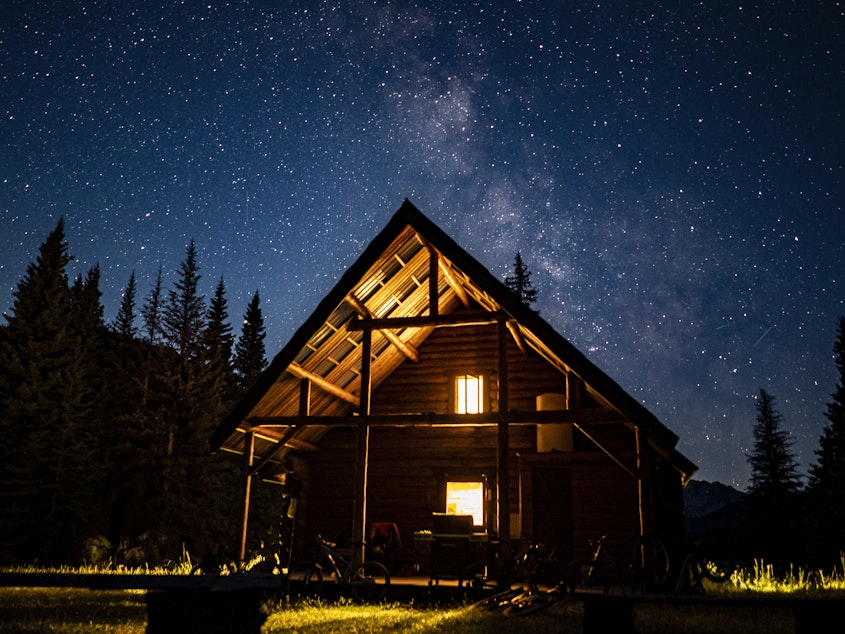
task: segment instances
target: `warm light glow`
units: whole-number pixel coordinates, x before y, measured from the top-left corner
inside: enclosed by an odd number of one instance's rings
[[[482,375],[461,375],[456,378],[456,413],[463,414],[473,414],[484,412],[483,402],[484,388]]]
[[[479,526],[483,525],[484,491],[483,482],[447,482],[446,489],[446,513],[454,515],[473,515],[473,525]]]

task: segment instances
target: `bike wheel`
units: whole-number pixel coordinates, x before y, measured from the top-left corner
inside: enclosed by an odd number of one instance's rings
[[[610,586],[609,576],[604,568],[598,563],[588,560],[579,560],[571,563],[568,568],[568,577],[565,582],[571,593],[578,589],[601,589],[604,594],[608,594]]]
[[[539,592],[537,593],[528,593],[518,596],[508,604],[503,611],[503,614],[507,616],[525,616],[539,612],[547,608],[559,600],[559,596],[554,592]]]
[[[535,579],[536,583],[542,584],[552,588],[556,588],[565,582],[568,578],[565,570],[563,564],[555,560],[545,560],[539,564],[535,573]]]
[[[290,571],[288,577],[288,585],[289,591],[292,597],[301,598],[306,597],[319,596],[322,591],[323,581],[322,572],[316,564],[310,563],[305,563],[294,566]]]
[[[633,565],[631,573],[631,589],[634,593],[638,591],[649,592],[663,590],[670,577],[670,561],[667,549],[660,540],[652,536],[647,535],[639,538],[635,545],[633,555]]]
[[[484,598],[472,604],[471,607],[490,611],[494,611],[506,608],[513,599],[523,591],[520,589],[512,589],[510,588],[505,590]]]
[[[355,568],[352,572],[347,584],[353,598],[360,601],[370,603],[382,601],[385,597],[390,583],[390,576],[386,567],[378,561],[367,561]]]

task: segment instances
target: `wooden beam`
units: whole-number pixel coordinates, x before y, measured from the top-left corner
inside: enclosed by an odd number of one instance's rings
[[[315,385],[334,396],[355,406],[356,408],[360,406],[360,399],[353,394],[341,388],[319,375],[303,368],[297,362],[291,362],[287,369],[288,372],[301,379],[308,379]]]
[[[258,463],[253,466],[251,470],[252,475],[259,472],[265,465],[272,461],[287,444],[299,428],[292,426],[277,440],[275,446],[269,451],[264,454]],[[309,379],[301,379],[300,384],[300,392],[299,417],[307,418],[310,414],[310,403],[311,383]]]
[[[250,468],[250,475],[254,475],[275,458],[282,449],[284,449],[288,442],[296,432],[298,428],[294,426],[285,431],[282,435],[276,442],[275,446],[269,451],[265,453],[259,461]],[[248,433],[255,433],[255,430]]]
[[[644,535],[654,530],[654,520],[650,464],[648,452],[648,445],[643,434],[638,426],[634,427],[637,461],[639,504],[640,526],[640,534]]]
[[[612,451],[608,449],[597,439],[593,436],[581,425],[577,423],[573,423],[575,428],[579,430],[582,433],[606,455],[621,468],[633,478],[638,478],[638,474],[615,456]]]
[[[299,416],[304,417],[310,416],[311,394],[311,380],[307,378],[303,378],[300,382],[299,413]]]
[[[244,439],[244,455],[242,474],[242,518],[240,527],[238,556],[237,565],[238,571],[242,572],[245,564],[246,544],[250,500],[251,494],[251,484],[252,474],[251,470],[254,454],[254,444],[255,436],[253,432],[248,432]]]
[[[615,410],[600,408],[586,408],[578,410],[532,411],[488,412],[477,414],[395,414],[373,415],[366,417],[368,426],[372,427],[449,426],[488,426],[506,422],[512,425],[521,425],[571,423],[577,422],[592,425],[628,423],[630,421]],[[250,418],[246,429],[269,434],[274,427],[307,426],[314,425],[330,427],[357,427],[360,416],[349,416],[313,416],[309,417],[289,416],[270,416]]]
[[[470,303],[469,297],[464,289],[455,276],[450,266],[441,257],[438,262],[440,271],[443,273],[444,277],[449,285],[453,290],[465,308],[469,308],[471,304]]]
[[[358,416],[355,474],[352,527],[353,565],[358,565],[364,562],[364,544],[366,533],[367,481],[368,469],[369,429],[367,419],[370,409],[372,342],[372,331],[368,329],[363,331],[362,348],[361,389],[360,409],[363,416]]]
[[[436,318],[439,312],[439,277],[438,254],[436,250],[429,245],[430,260],[429,265],[429,315]]]
[[[506,322],[509,330],[517,346],[523,354],[526,354],[526,345],[519,328],[518,324],[514,321],[510,320]]]
[[[485,325],[495,323],[507,319],[507,314],[501,311],[468,311],[432,316],[425,316],[382,318],[371,319],[363,318],[352,319],[347,325],[348,331],[362,331],[368,328],[375,330],[442,327],[478,325]]]
[[[497,423],[497,484],[498,524],[497,528],[500,554],[507,557],[510,553],[510,506],[509,445],[509,422],[505,420]],[[507,413],[509,409],[507,340],[506,321],[499,321],[498,326],[498,413]]]
[[[402,340],[399,336],[389,330],[384,330],[380,333],[403,354],[407,358],[415,362],[419,361],[419,353],[415,346]],[[373,314],[366,305],[353,295],[348,295],[345,299],[356,311],[363,318],[373,320]]]

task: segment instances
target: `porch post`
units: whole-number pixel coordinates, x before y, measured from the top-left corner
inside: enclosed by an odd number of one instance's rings
[[[244,443],[242,478],[242,519],[240,529],[239,544],[237,564],[238,572],[243,571],[245,556],[251,488],[252,470],[254,455],[254,448],[255,432],[250,431],[245,434]]]
[[[510,544],[510,487],[509,464],[509,431],[507,421],[497,423],[497,470],[498,536],[500,553],[505,556],[509,556]],[[507,333],[506,320],[498,320],[498,412],[503,413],[509,411],[508,388]]]
[[[637,464],[639,507],[640,532],[641,536],[654,530],[654,516],[652,502],[652,486],[650,474],[650,463],[648,455],[648,444],[638,427],[635,427],[635,435]]]
[[[369,426],[366,420],[370,413],[371,371],[372,349],[372,329],[368,327],[363,329],[362,349],[361,382],[359,420],[357,430],[356,470],[354,492],[352,537],[354,558],[352,563],[357,564],[364,563],[364,548],[359,546],[365,541],[366,527],[366,503],[369,439]]]

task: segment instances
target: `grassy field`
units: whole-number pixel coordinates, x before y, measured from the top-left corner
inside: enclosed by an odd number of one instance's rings
[[[481,634],[493,632],[507,632],[511,634],[542,634],[556,632],[580,633],[582,613],[577,602],[556,604],[541,614],[529,617],[511,618],[470,609],[466,606],[423,608],[397,604],[373,606],[358,606],[341,603],[304,602],[291,608],[283,604],[267,604],[268,617],[261,631],[268,634],[287,632],[317,634],[340,633],[404,633]],[[95,632],[121,634],[143,634],[146,628],[146,607],[143,593],[134,591],[98,591],[79,589],[0,588],[0,633],[25,633],[46,632],[66,634]]]
[[[267,604],[268,617],[262,629],[263,634],[300,633],[316,634],[357,633],[394,634],[398,632],[445,634],[549,634],[554,633],[581,634],[584,607],[577,601],[569,599],[554,605],[544,612],[526,617],[509,617],[464,606],[420,607],[401,605],[358,606],[342,603],[303,602],[292,607],[282,604]],[[146,611],[144,593],[135,591],[96,591],[81,589],[36,589],[0,588],[0,633],[88,633],[143,634],[146,628]],[[645,634],[651,632],[687,634],[703,633],[716,634],[739,632],[751,634],[792,634],[795,625],[788,610],[735,610],[706,608],[675,608],[663,606],[639,608],[635,616],[636,627]]]
[[[502,632],[508,634],[545,634],[555,632],[582,633],[583,605],[573,598],[555,604],[544,612],[526,617],[509,617],[461,605],[430,607],[397,604],[370,606],[308,601],[291,606],[284,603],[266,603],[267,618],[262,629],[263,634],[288,632],[309,634],[415,632],[474,634]],[[146,595],[141,591],[69,589],[59,588],[0,588],[0,634],[47,632],[63,634],[89,632],[141,634],[147,629]],[[637,629],[644,634],[651,632],[687,634],[703,633],[790,634],[796,629],[789,609],[664,606],[638,606],[634,615]],[[845,562],[843,558],[842,568],[832,575],[789,570],[789,574],[776,576],[771,567],[758,562],[751,570],[737,571],[728,583],[705,587],[706,595],[730,595],[829,597],[845,600]]]
[[[136,591],[94,591],[82,589],[46,588],[0,588],[0,633],[26,633],[45,632],[66,634],[88,632],[131,634],[143,634],[146,629],[146,606],[144,593]]]

